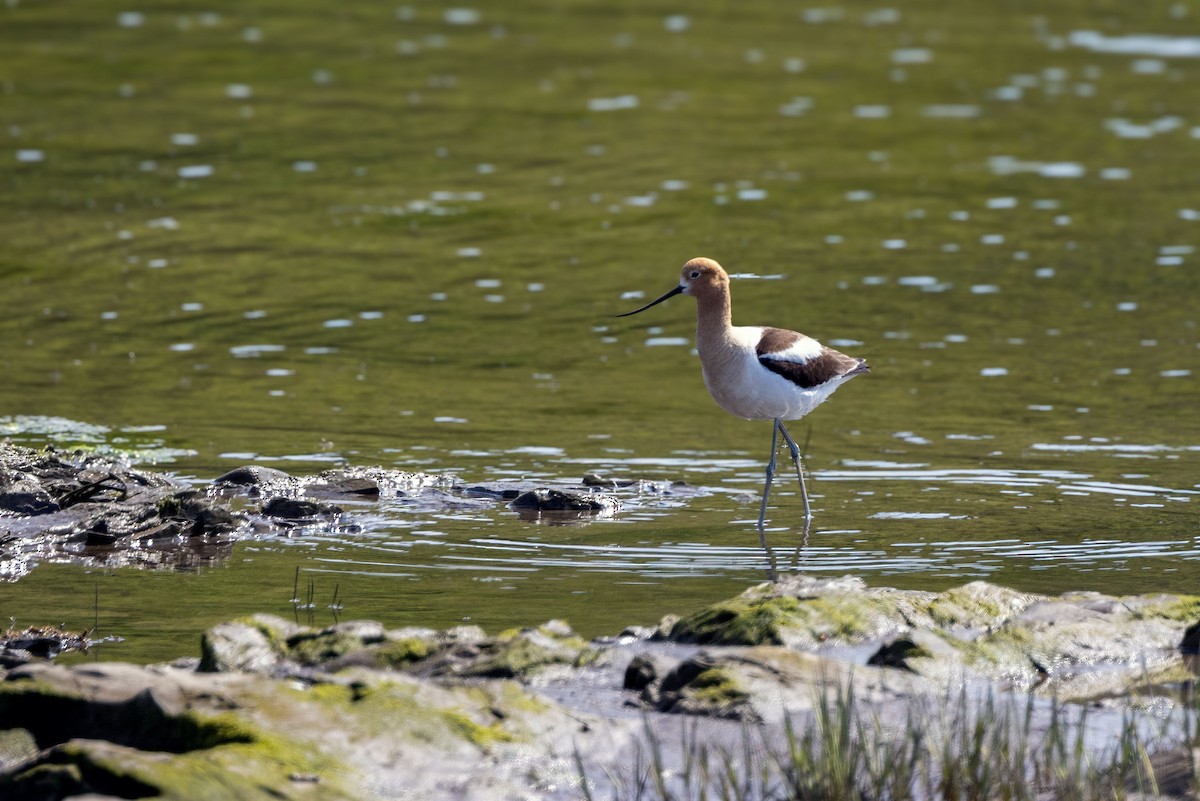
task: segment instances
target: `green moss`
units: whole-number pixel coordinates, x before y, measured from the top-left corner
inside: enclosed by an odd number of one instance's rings
[[[804,610],[810,630],[818,640],[856,641],[878,632],[881,620],[893,620],[898,623],[902,620],[893,606],[874,598],[839,594],[815,598],[805,602]]]
[[[681,618],[672,628],[668,638],[682,642],[741,645],[782,644],[781,630],[787,626],[795,626],[800,620],[800,602],[791,597],[774,597],[747,599],[739,597],[719,603],[688,617]]]
[[[435,647],[427,641],[416,637],[410,637],[386,642],[374,647],[372,651],[377,665],[381,667],[399,668],[425,659],[435,652]]]
[[[1007,617],[1016,609],[1024,605],[1022,594],[1007,588],[983,582],[972,582],[963,586],[953,588],[939,594],[928,604],[927,611],[937,624],[943,626],[963,625],[968,626],[984,626]]]
[[[731,672],[721,668],[711,668],[700,673],[688,686],[689,694],[697,700],[719,707],[727,707],[743,703],[749,698],[749,694]]]
[[[83,781],[82,772],[79,767],[73,764],[59,764],[42,762],[7,775],[0,775],[0,796],[8,801],[39,801],[50,798],[64,798],[82,793],[88,789]]]
[[[65,742],[44,753],[40,763],[0,781],[0,798],[11,799],[59,797],[86,792],[129,798],[152,796],[165,799],[230,798],[253,800],[278,798],[295,775],[310,775],[319,778],[309,798],[345,798],[338,776],[344,768],[332,760],[313,754],[310,748],[275,735],[264,733],[232,713],[209,715],[190,713],[169,720],[165,730],[160,732],[164,743],[181,738],[180,729],[204,733],[194,741],[192,750],[161,750],[152,742],[126,747],[105,742],[102,736]]]
[[[305,633],[294,636],[287,641],[288,655],[305,665],[316,665],[361,649],[365,647],[361,638],[351,635],[338,632],[330,633]]]
[[[16,684],[0,684],[0,719],[8,726],[27,729],[42,748],[74,739],[102,739],[132,747],[175,753],[211,748],[222,744],[253,741],[253,733],[231,716],[203,716],[188,712],[177,716],[167,715],[151,698],[138,694],[123,703],[98,704],[45,686],[37,682],[23,682]]]
[[[322,682],[310,685],[305,692],[305,697],[317,701],[341,705],[347,704],[355,700],[355,694],[352,688],[346,685],[332,682]]]
[[[1159,618],[1188,623],[1200,622],[1200,596],[1181,595],[1179,596],[1163,596],[1160,602],[1147,604],[1137,609],[1134,614],[1135,619]]]
[[[273,625],[271,617],[266,615],[255,615],[250,617],[238,619],[235,622],[251,626],[261,632],[268,640],[274,650],[281,655],[285,655],[288,651],[288,636],[285,630]]]
[[[463,675],[498,678],[513,678],[525,675],[531,671],[552,664],[562,664],[577,665],[596,657],[589,650],[587,642],[573,634],[563,634],[543,627],[533,630],[510,631],[504,633],[487,645],[490,655],[463,670]]]
[[[497,723],[485,726],[476,722],[463,713],[454,711],[441,711],[441,718],[454,733],[467,740],[481,749],[486,750],[497,743],[514,741],[516,738]]]
[[[465,669],[464,675],[497,678],[513,678],[524,675],[534,668],[556,663],[572,663],[574,654],[569,655],[563,651],[546,647],[527,638],[522,637],[506,643],[498,643],[496,653]]]

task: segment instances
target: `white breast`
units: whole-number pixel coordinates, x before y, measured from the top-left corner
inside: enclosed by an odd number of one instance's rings
[[[717,404],[733,415],[749,419],[773,419],[794,420],[805,416],[828,397],[842,381],[840,377],[820,386],[805,389],[762,366],[755,351],[763,330],[759,327],[736,327],[729,328],[727,340],[720,346],[700,348],[704,383]],[[822,347],[816,340],[805,337],[775,357],[790,361],[804,362],[820,354]]]

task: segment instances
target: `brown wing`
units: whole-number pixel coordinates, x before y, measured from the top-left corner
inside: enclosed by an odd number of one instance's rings
[[[760,363],[768,369],[786,378],[802,388],[815,387],[839,376],[849,377],[870,370],[864,359],[853,357],[823,346],[813,355],[808,355],[811,350],[802,346],[804,342],[815,345],[813,341],[797,332],[773,328],[765,328],[756,350]]]

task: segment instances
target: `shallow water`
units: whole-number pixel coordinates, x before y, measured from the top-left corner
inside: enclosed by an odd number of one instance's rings
[[[670,288],[685,258],[712,255],[734,273],[735,321],[796,327],[873,365],[792,431],[805,448],[818,518],[805,540],[798,496],[782,469],[772,499],[770,539],[783,568],[862,575],[871,583],[938,589],[979,577],[1035,591],[1194,591],[1200,576],[1197,278],[1200,17],[1178,2],[1104,11],[1070,2],[1031,15],[1004,3],[955,12],[927,3],[892,9],[857,3],[807,9],[762,2],[672,15],[582,1],[547,10],[519,2],[452,10],[411,6],[333,11],[318,3],[188,14],[97,3],[70,11],[12,3],[0,11],[0,62],[9,164],[0,170],[0,342],[4,343],[0,430],[17,442],[116,448],[198,482],[251,461],[305,473],[348,462],[454,474],[469,482],[517,477],[569,483],[586,473],[689,484],[671,494],[625,492],[622,513],[581,525],[539,524],[492,505],[436,512],[388,502],[352,509],[352,526],[239,544],[227,559],[185,572],[43,564],[0,590],[0,613],[25,623],[93,624],[126,638],[107,653],[134,660],[190,653],[198,626],[256,610],[292,615],[295,579],[315,621],[351,616],[436,627],[470,619],[492,630],[563,616],[585,635],[605,633],[726,596],[765,576],[755,526],[769,427],[728,417],[706,396],[691,347],[694,307],[681,297],[630,320],[612,319]]]

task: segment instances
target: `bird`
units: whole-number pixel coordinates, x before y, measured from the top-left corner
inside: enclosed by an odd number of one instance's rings
[[[804,417],[828,398],[843,382],[870,370],[865,359],[843,354],[799,332],[767,326],[736,326],[732,324],[730,284],[728,273],[713,259],[700,257],[687,261],[682,268],[678,284],[662,296],[636,310],[615,316],[626,317],[643,312],[679,294],[694,296],[697,302],[696,344],[705,385],[716,403],[724,410],[743,419],[773,421],[771,448],[757,526],[764,550],[766,546],[764,527],[768,499],[776,469],[777,435],[783,436],[796,469],[804,508],[805,532],[811,523],[812,514],[804,479],[800,450],[783,423]]]

